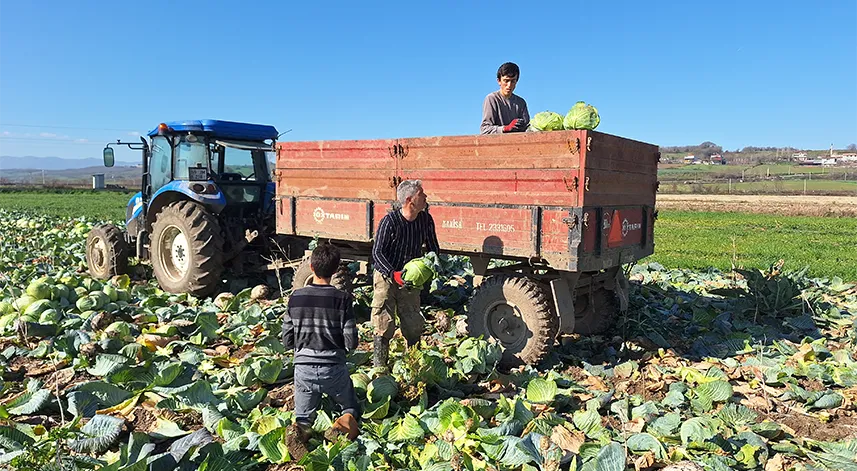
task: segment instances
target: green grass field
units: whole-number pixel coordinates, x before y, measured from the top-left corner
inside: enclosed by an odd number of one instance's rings
[[[783,164],[773,164],[756,166],[742,165],[686,165],[678,167],[662,168],[658,171],[659,178],[672,180],[677,179],[721,178],[730,176],[741,176],[743,171],[745,177],[753,177],[783,175],[806,175],[823,176],[827,178],[842,179],[847,175],[849,179],[857,180],[857,169],[850,167],[835,167],[803,166]]]
[[[64,191],[59,190],[50,192],[20,191],[0,191],[0,208],[15,210],[31,211],[47,215],[73,218],[83,216],[107,220],[124,221],[125,209],[127,204],[134,192],[80,190]]]
[[[838,276],[848,281],[857,281],[857,218],[788,217],[760,214],[669,211],[660,211],[655,227],[655,254],[645,260],[658,262],[668,267],[700,269],[711,267],[727,270],[734,266],[764,268],[784,258],[786,270],[796,270],[809,266],[809,276],[820,277]]]
[[[661,210],[656,225],[655,254],[645,260],[659,262],[668,267],[700,269],[710,267],[729,270],[734,262],[737,266],[765,268],[783,258],[786,262],[786,268],[796,270],[809,265],[809,275],[819,277],[839,276],[846,280],[857,281],[857,218],[788,217],[762,214],[692,212]],[[69,218],[85,216],[108,220],[121,221],[124,217],[126,203],[133,193],[78,191],[72,193],[0,192],[0,208],[23,210]]]
[[[857,197],[857,180],[848,181],[836,180],[800,180],[754,181],[740,182],[736,180],[731,183],[731,193],[758,194],[801,194],[805,190],[807,194],[822,194],[835,193],[846,194],[850,192]],[[728,182],[691,184],[687,184],[668,182],[661,182],[660,191],[668,193],[683,194],[703,194],[707,193],[718,194],[730,194],[730,186]]]

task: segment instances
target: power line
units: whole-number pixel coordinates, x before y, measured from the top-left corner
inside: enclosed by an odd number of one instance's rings
[[[88,127],[66,126],[39,125],[35,124],[26,124],[4,123],[0,123],[0,125],[4,126],[17,127],[40,128],[63,129],[90,130],[114,131],[123,132],[138,132],[137,130],[129,129],[103,128]]]

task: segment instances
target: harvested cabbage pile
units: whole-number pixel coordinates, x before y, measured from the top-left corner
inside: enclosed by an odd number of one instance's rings
[[[530,122],[528,129],[529,132],[537,132],[563,130],[594,130],[600,123],[600,116],[597,109],[593,106],[579,100],[568,112],[564,117],[557,113],[550,111],[545,111],[537,113]]]

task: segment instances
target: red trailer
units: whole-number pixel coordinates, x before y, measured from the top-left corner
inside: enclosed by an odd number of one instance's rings
[[[659,151],[657,146],[594,131],[557,131],[551,132],[347,141],[277,142],[276,181],[276,224],[278,234],[328,239],[340,247],[346,259],[370,263],[371,245],[380,219],[391,208],[397,184],[406,179],[422,180],[443,252],[470,256],[478,285],[467,308],[469,333],[494,337],[505,347],[504,364],[537,363],[551,350],[558,333],[598,333],[608,330],[618,311],[627,308],[627,281],[620,266],[652,254]],[[496,267],[488,268],[492,259],[513,261]],[[306,266],[296,272],[296,283],[307,276]]]

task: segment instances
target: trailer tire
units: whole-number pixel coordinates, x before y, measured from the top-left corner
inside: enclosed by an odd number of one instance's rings
[[[223,271],[223,240],[220,226],[216,218],[199,205],[190,201],[179,201],[162,208],[157,215],[153,225],[150,256],[154,274],[160,285],[165,291],[173,293],[187,293],[200,297],[209,295],[216,289]]]
[[[128,261],[130,249],[121,230],[112,224],[96,225],[87,236],[85,256],[89,272],[94,278],[104,280],[127,273]]]
[[[302,262],[294,272],[292,280],[292,291],[304,287],[312,282],[313,276],[310,264],[310,257],[305,257]],[[353,278],[348,268],[347,262],[342,262],[338,270],[331,279],[331,285],[339,289],[351,293],[353,282]]]
[[[575,320],[574,333],[585,335],[601,334],[607,332],[615,323],[617,319],[619,311],[619,301],[614,291],[605,288],[601,288],[592,292],[592,298],[590,302],[589,293],[578,296],[575,300]]]
[[[511,275],[493,275],[484,280],[475,291],[467,307],[467,325],[469,335],[476,337],[480,336],[495,338],[505,348],[500,363],[501,368],[511,368],[525,364],[536,365],[547,356],[554,344],[559,326],[559,320],[554,312],[550,299],[544,286],[533,280],[524,277]]]

